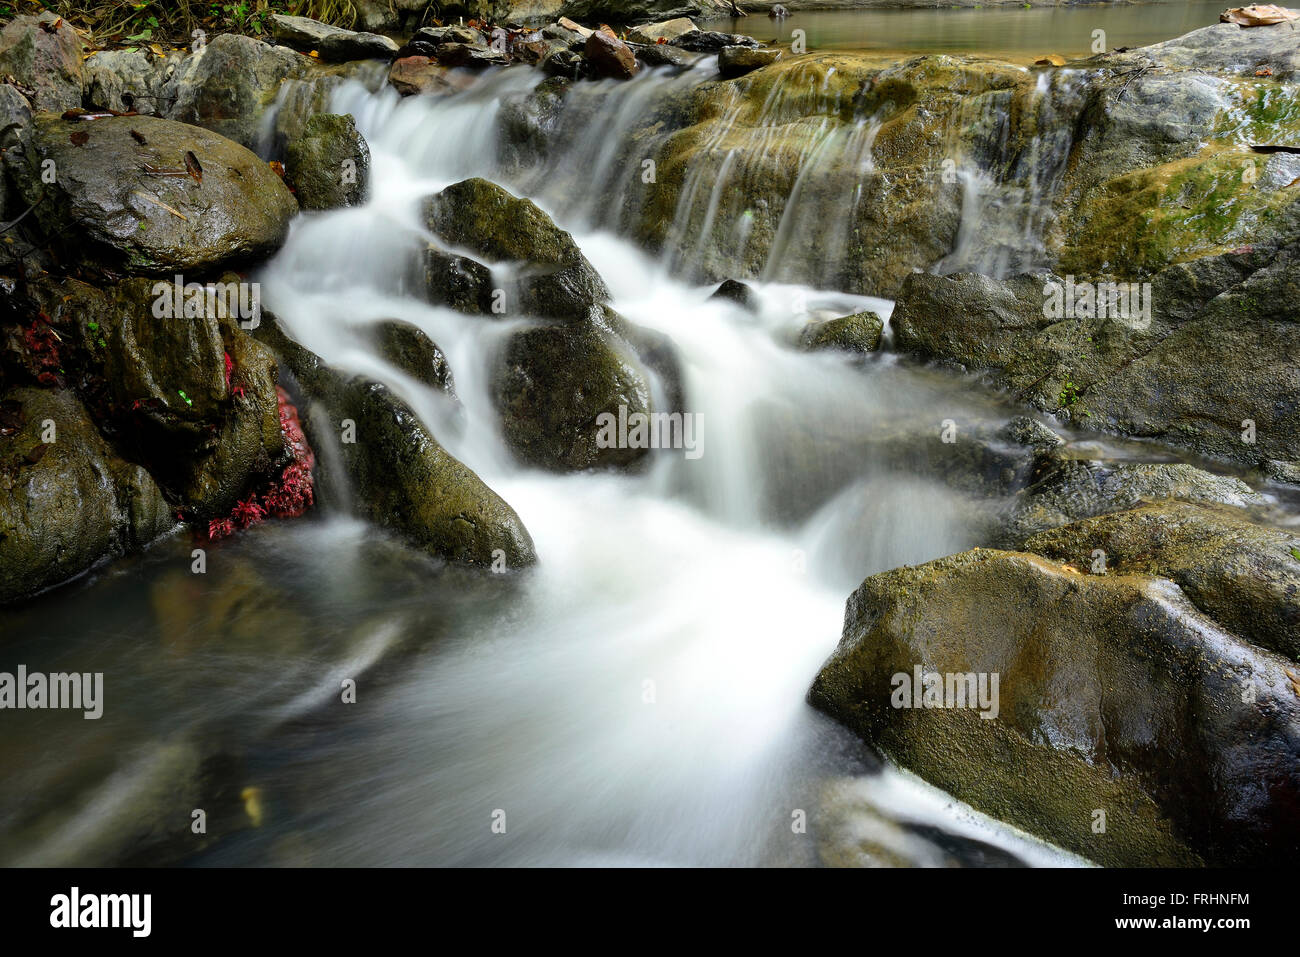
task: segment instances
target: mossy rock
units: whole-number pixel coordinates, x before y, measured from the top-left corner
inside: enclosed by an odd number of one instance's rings
[[[367,195],[370,171],[370,150],[350,115],[316,113],[307,119],[302,132],[289,143],[287,150],[286,177],[292,185],[300,207],[309,210],[325,210],[360,204]]]
[[[870,310],[829,320],[812,322],[805,326],[800,335],[800,345],[807,350],[834,350],[862,354],[874,352],[879,348],[883,333],[884,323],[880,316]]]

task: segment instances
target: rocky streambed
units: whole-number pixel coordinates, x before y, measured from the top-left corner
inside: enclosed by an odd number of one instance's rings
[[[105,716],[8,709],[0,803],[0,860],[31,863],[352,863],[1251,864],[1283,861],[1300,846],[1299,367],[1294,257],[1300,237],[1294,29],[1216,24],[1156,45],[1032,67],[975,56],[803,52],[677,19],[612,29],[568,18],[533,29],[447,24],[384,37],[279,17],[270,42],[223,34],[190,51],[94,50],[71,23],[18,17],[0,33],[0,133],[5,181],[0,252],[0,667],[105,673]]]

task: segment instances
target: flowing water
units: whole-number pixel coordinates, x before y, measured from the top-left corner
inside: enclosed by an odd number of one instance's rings
[[[609,231],[594,196],[617,199],[631,174],[608,145],[622,114],[696,79],[654,76],[625,85],[596,137],[551,162],[586,164],[591,191],[554,190],[555,170],[502,164],[498,138],[501,105],[539,80],[535,72],[514,68],[489,75],[456,97],[406,99],[350,81],[336,90],[334,108],[354,114],[373,151],[373,194],[364,207],[299,217],[284,250],[259,273],[264,298],[293,336],[335,364],[386,381],[417,410],[441,441],[515,508],[537,543],[538,568],[500,577],[439,566],[341,513],[263,526],[209,550],[205,574],[193,574],[189,540],[174,539],[62,594],[6,613],[3,669],[104,671],[105,716],[94,723],[68,712],[15,713],[0,759],[23,772],[0,788],[0,860],[6,863],[381,864],[814,864],[865,844],[899,864],[1074,863],[1068,856],[987,819],[908,776],[882,767],[854,738],[804,703],[811,678],[838,641],[846,596],[867,574],[956,552],[979,542],[990,508],[854,443],[903,428],[925,437],[951,418],[962,429],[1013,415],[954,377],[901,364],[886,353],[864,363],[791,347],[807,319],[872,308],[888,316],[888,302],[764,278],[756,313],[709,297],[712,286],[687,283],[674,256],[650,257]],[[611,287],[614,307],[631,321],[671,336],[680,353],[688,409],[703,419],[701,457],[661,452],[645,475],[552,475],[522,469],[506,454],[490,399],[489,360],[516,322],[493,323],[426,304],[413,280],[421,198],[467,175],[487,175],[532,198],[568,228]],[[404,376],[366,346],[365,326],[392,317],[418,324],[447,353],[459,403]],[[870,123],[821,137],[808,162],[832,150],[870,164]],[[189,824],[197,807],[212,819],[211,838],[195,837]],[[803,242],[798,220],[778,230],[778,242]],[[356,704],[339,700],[345,680],[357,681]]]

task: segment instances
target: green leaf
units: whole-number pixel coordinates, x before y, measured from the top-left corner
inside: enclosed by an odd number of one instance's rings
[[[1290,550],[1291,556],[1300,562],[1300,548],[1292,547]]]

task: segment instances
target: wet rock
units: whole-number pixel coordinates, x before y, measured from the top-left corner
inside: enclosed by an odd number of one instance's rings
[[[427,56],[412,55],[399,58],[393,62],[389,75],[389,83],[403,96],[426,94],[447,94],[459,92],[467,87],[467,78]]]
[[[450,25],[438,27],[423,27],[412,36],[412,41],[429,43],[436,48],[445,44],[484,45],[483,36],[481,32],[474,28],[461,25]]]
[[[800,346],[811,350],[828,349],[864,354],[876,351],[880,346],[884,325],[883,320],[874,312],[867,311],[833,319],[809,323],[800,333]]]
[[[308,119],[301,135],[290,142],[287,153],[286,178],[292,185],[299,204],[303,209],[320,210],[357,205],[363,202],[369,187],[370,151],[365,139],[357,130],[351,115],[317,113]]]
[[[1246,521],[1241,511],[1222,507],[1167,501],[1088,519],[1034,535],[1025,542],[1024,549],[1086,571],[1110,575],[1141,574],[1167,578],[1177,583],[1197,607],[1235,635],[1297,661],[1300,655],[1300,535]]]
[[[219,316],[217,286],[210,301],[206,293],[167,315],[158,306],[176,304],[172,282],[132,279],[98,288],[77,281],[36,283],[5,300],[4,346],[10,358],[23,355],[25,342],[47,333],[57,339],[57,350],[24,357],[23,374],[44,381],[39,361],[53,357],[59,379],[78,391],[97,424],[129,459],[145,464],[156,480],[190,517],[205,519],[227,512],[256,477],[271,472],[284,454],[276,396],[276,361],[237,325],[234,311]],[[239,291],[230,302],[239,310]],[[223,277],[238,286],[238,276]]]
[[[1112,463],[1049,457],[1046,463],[1040,461],[1037,479],[1018,499],[1000,544],[1016,544],[1037,532],[1085,518],[1128,509],[1143,501],[1171,499],[1202,504],[1219,504],[1239,508],[1263,506],[1265,499],[1238,478],[1215,475],[1187,464],[1160,464]]]
[[[670,67],[677,71],[681,71],[690,68],[701,56],[664,43],[644,45],[631,44],[633,50],[640,61],[650,67]]]
[[[266,257],[282,244],[297,205],[279,178],[252,153],[215,133],[171,121],[139,116],[78,122],[45,115],[37,120],[26,148],[5,154],[5,165],[28,204],[41,200],[33,215],[49,238],[68,247],[72,256],[82,260],[93,258],[113,268],[136,273],[211,272],[222,266]],[[190,153],[202,169],[202,181],[188,175],[152,176],[145,167],[184,172]],[[52,161],[59,172],[54,184],[43,181],[44,162]]]
[[[0,34],[0,77],[11,74],[24,86],[34,91],[32,106],[36,111],[59,112],[81,106],[83,81],[82,55],[84,44],[70,22],[46,10],[37,16],[18,16],[9,21]]]
[[[908,276],[898,296],[893,323],[899,350],[986,371],[993,383],[1038,408],[1084,420],[1090,427],[1130,436],[1155,439],[1203,454],[1253,465],[1265,459],[1300,459],[1300,407],[1291,400],[1300,386],[1300,315],[1296,308],[1295,264],[1300,256],[1300,242],[1210,257],[1164,269],[1134,293],[1145,297],[1146,311],[1062,319],[1048,314],[1049,293],[1070,288],[1053,276],[1021,276],[1004,282],[976,276]]]
[[[615,468],[631,466],[647,454],[647,448],[600,447],[600,417],[603,413],[628,422],[627,416],[651,411],[650,392],[645,374],[627,343],[593,323],[534,326],[512,335],[495,364],[493,375],[493,399],[502,419],[503,436],[514,453],[524,464],[557,471]]]
[[[10,427],[0,431],[0,602],[9,602],[54,586],[82,574],[102,560],[138,550],[177,524],[157,485],[143,468],[119,458],[102,438],[77,398],[69,391],[19,388],[4,393],[0,402]]]
[[[703,53],[719,53],[728,46],[757,48],[760,44],[754,38],[743,35],[709,31],[694,30],[681,35],[669,41],[673,45],[692,52]]]
[[[627,37],[629,41],[640,44],[657,45],[660,40],[667,42],[697,29],[693,21],[688,17],[681,17],[675,19],[640,25],[628,31]]]
[[[563,9],[564,17],[575,21],[586,22],[632,23],[650,21],[664,21],[686,18],[714,20],[731,15],[730,7],[719,0],[566,0]]]
[[[415,414],[383,385],[362,377],[350,377],[326,365],[320,358],[288,338],[269,315],[256,332],[287,366],[306,395],[322,409],[324,415],[308,414],[303,423],[316,450],[337,449],[337,461],[332,463],[329,452],[321,451],[316,474],[322,502],[336,507],[352,509],[371,522],[394,533],[409,545],[449,561],[489,567],[497,563],[513,569],[535,563],[536,556],[531,538],[516,513],[471,470],[445,451]],[[339,440],[349,421],[355,431],[353,442]]]
[[[758,295],[745,283],[732,279],[727,279],[722,282],[709,298],[728,300],[744,307],[752,312],[756,312],[759,305]]]
[[[428,5],[427,0],[355,0],[358,21],[356,25],[370,31],[382,31],[392,33],[400,33],[409,32],[412,27],[418,24],[427,11]]]
[[[582,321],[591,315],[592,307],[609,299],[607,286],[567,232],[559,228],[530,200],[518,198],[487,180],[475,178],[454,184],[426,202],[425,217],[429,230],[449,246],[465,250],[490,263],[516,263],[515,295],[507,297],[507,314]]]
[[[275,47],[243,35],[223,34],[214,38],[199,51],[186,59],[177,83],[175,104],[165,114],[168,118],[212,130],[250,149],[258,149],[264,111],[274,102],[285,79],[304,77],[311,68],[311,60],[284,47]]]
[[[444,305],[464,313],[490,316],[499,314],[493,310],[495,287],[490,270],[472,258],[454,255],[431,244],[426,248],[424,260],[426,288],[429,294],[429,301],[438,305]]]
[[[1300,486],[1300,462],[1287,462],[1276,460],[1267,460],[1259,466],[1257,471],[1258,477],[1268,481]]]
[[[1210,25],[1173,39],[1141,48],[1146,62],[1154,61],[1168,67],[1218,72],[1241,76],[1253,76],[1258,69],[1270,69],[1275,78],[1288,79],[1300,70],[1300,54],[1293,41],[1293,25],[1287,23],[1243,29],[1234,24],[1219,23]],[[1108,62],[1125,62],[1139,52],[1131,51],[1127,54],[1109,54]]]
[[[506,65],[511,61],[508,55],[482,43],[471,44],[453,43],[444,43],[437,48],[437,59],[442,65],[471,69],[485,69],[489,67]]]
[[[781,51],[773,49],[760,49],[747,46],[732,45],[723,47],[719,53],[719,73],[725,79],[736,78],[776,62],[781,56]]]
[[[371,333],[377,349],[382,356],[400,370],[418,381],[451,395],[455,394],[452,373],[444,353],[421,329],[409,323],[397,320],[386,320],[374,326]]]
[[[999,431],[999,435],[1015,443],[1029,447],[1041,454],[1049,453],[1065,445],[1067,440],[1041,422],[1028,416],[1017,416],[1012,419]]]
[[[635,56],[626,43],[607,33],[597,31],[587,38],[584,49],[586,58],[594,75],[600,78],[629,79],[636,74],[638,67]]]
[[[814,682],[809,699],[900,764],[971,805],[1102,864],[1135,866],[1283,862],[1300,850],[1300,826],[1291,810],[1300,794],[1300,699],[1286,670],[1291,663],[1230,633],[1199,610],[1171,580],[1140,575],[1087,576],[1036,555],[982,549],[869,577],[848,601],[843,639]],[[905,700],[901,676],[913,681],[917,668],[924,673],[985,676],[985,691],[998,676],[997,712],[965,705],[955,697]],[[1106,813],[1105,833],[1092,830],[1098,809]]]
[[[364,59],[391,59],[397,50],[397,44],[389,38],[371,33],[355,32],[328,25],[305,17],[276,14],[272,14],[269,19],[271,34],[277,42],[301,51],[316,51],[321,59],[334,62]]]

